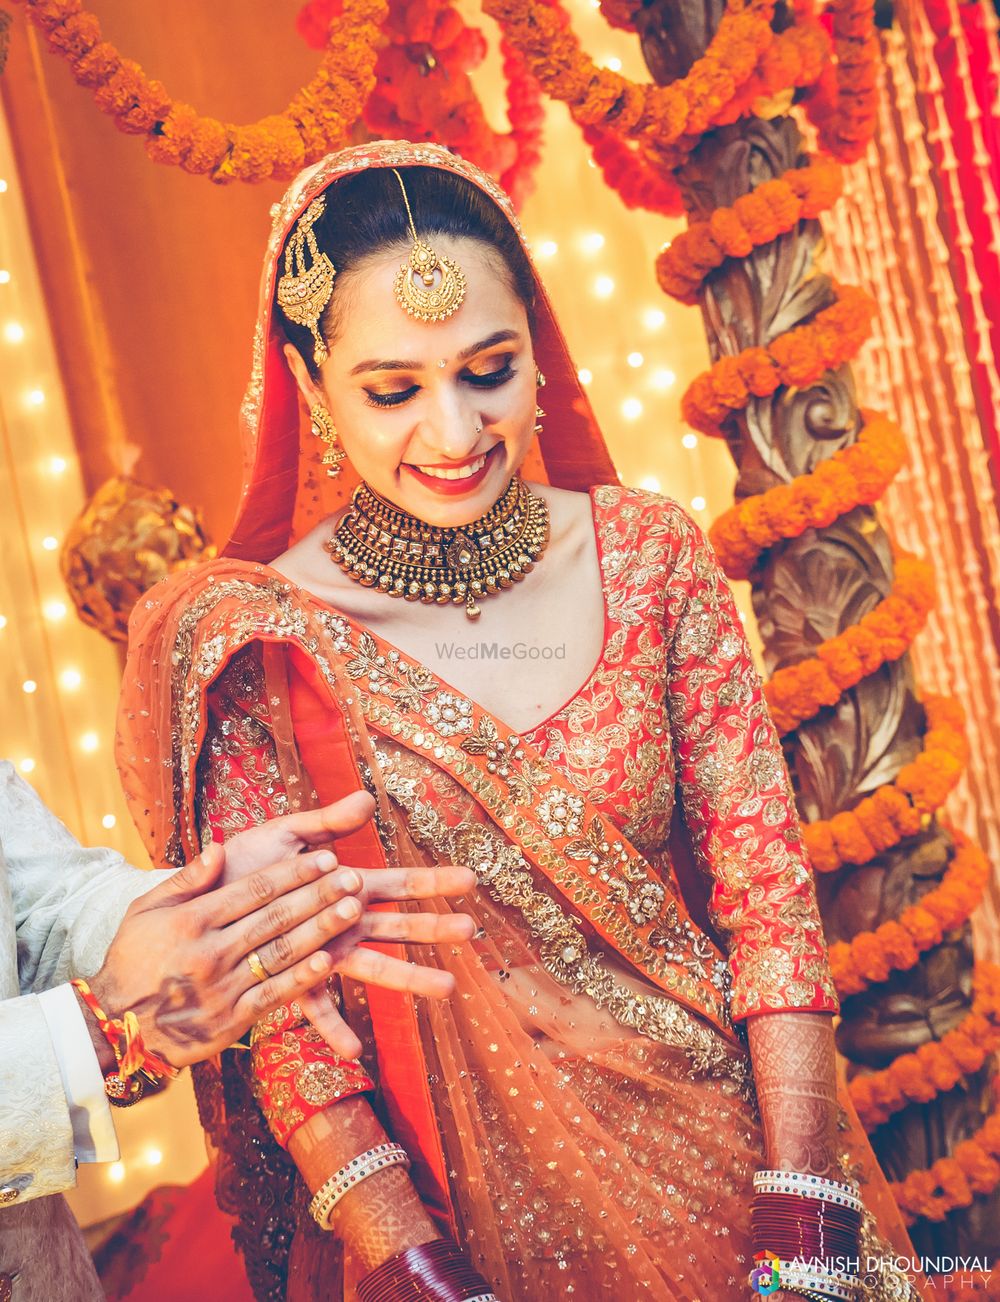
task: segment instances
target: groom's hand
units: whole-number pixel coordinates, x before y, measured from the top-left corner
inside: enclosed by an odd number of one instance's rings
[[[429,997],[446,998],[455,987],[452,976],[438,967],[406,962],[365,946],[364,942],[438,944],[457,944],[472,938],[476,923],[466,914],[446,912],[385,912],[367,907],[373,904],[460,897],[470,892],[477,882],[472,870],[451,865],[414,868],[362,869],[341,863],[338,871],[356,875],[360,882],[356,893],[364,908],[354,924],[330,939],[325,947],[337,974],[359,981]],[[335,852],[336,839],[362,828],[372,817],[376,805],[369,793],[359,790],[325,807],[275,818],[235,836],[226,843],[226,879],[232,881],[276,859],[308,854],[320,847]],[[323,983],[314,983],[315,989],[300,996],[300,1004],[314,1026],[339,1056],[350,1058],[360,1055],[362,1044],[344,1022]],[[260,951],[266,967],[281,959],[283,940]]]
[[[334,854],[322,849],[272,862],[228,885],[219,885],[226,856],[223,846],[211,843],[198,858],[131,903],[108,950],[102,968],[89,982],[102,1008],[113,1018],[133,1011],[148,1049],[178,1068],[208,1058],[233,1043],[267,1012],[303,995],[333,974],[334,961],[325,946],[359,921],[364,908],[356,895],[363,885],[358,873],[338,868]]]

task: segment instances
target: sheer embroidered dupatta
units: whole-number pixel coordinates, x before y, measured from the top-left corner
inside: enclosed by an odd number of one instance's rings
[[[664,890],[655,917],[633,926],[627,954],[614,943],[615,910],[599,892],[581,896],[591,867],[600,868],[605,820],[500,722],[449,692],[431,675],[308,598],[265,567],[223,562],[180,580],[162,612],[155,593],[134,630],[131,669],[142,705],[122,718],[121,757],[131,797],[154,790],[131,756],[149,734],[170,739],[171,765],[159,764],[160,783],[144,825],[155,851],[178,862],[198,846],[197,781],[208,687],[248,642],[264,643],[275,750],[287,789],[331,799],[361,783],[376,796],[378,838],[368,829],[341,848],[345,861],[378,867],[388,850],[394,863],[470,862],[484,882],[472,906],[482,929],[474,948],[437,954],[457,980],[456,996],[446,1004],[421,1004],[373,989],[345,991],[346,1002],[372,1053],[388,1128],[414,1152],[416,1187],[443,1227],[463,1238],[507,1300],[562,1294],[570,1284],[580,1297],[612,1296],[630,1285],[662,1299],[742,1296],[748,1263],[747,1206],[750,1173],[763,1158],[743,1052],[724,1028],[688,1011],[674,973],[656,957],[684,913]],[[271,1145],[239,1074],[230,1066],[213,1126],[236,1172],[222,1181],[234,1211],[257,1198],[247,1154],[264,1163],[268,1228],[290,1233],[296,1203],[286,1159]],[[326,1298],[340,1265],[329,1236],[320,1240],[300,1215],[298,1238],[290,1260],[288,1298]],[[628,855],[636,891],[618,909],[643,908],[642,858],[612,828],[608,848],[621,870]],[[862,1176],[875,1177],[863,1140],[854,1144]],[[154,670],[160,662],[174,665],[169,688]],[[883,1231],[902,1228],[882,1202]],[[487,809],[501,785],[508,792],[503,808]]]
[[[445,1006],[420,1005],[372,990],[347,997],[373,1025],[382,1095],[390,1127],[421,1156],[415,1174],[421,1194],[483,1258],[505,1298],[529,1297],[547,1281],[557,1291],[575,1278],[593,1287],[643,1283],[652,1298],[696,1298],[710,1277],[728,1289],[743,1270],[738,1244],[717,1229],[735,1223],[752,1165],[759,1163],[753,1110],[744,1094],[745,1060],[733,1038],[660,993],[679,979],[657,955],[655,921],[677,917],[676,904],[660,889],[657,916],[634,930],[627,983],[601,962],[579,919],[592,914],[604,929],[600,948],[608,949],[616,907],[573,897],[582,871],[573,864],[574,881],[552,882],[580,835],[575,820],[548,838],[537,827],[538,792],[522,792],[509,811],[533,807],[535,825],[515,844],[483,810],[470,790],[478,772],[484,796],[492,760],[475,748],[489,716],[459,719],[473,744],[465,784],[424,802],[413,765],[424,765],[423,740],[449,746],[460,730],[440,715],[419,734],[415,699],[391,701],[401,684],[389,684],[384,701],[372,689],[369,642],[265,569],[223,562],[172,584],[165,615],[155,592],[133,630],[130,675],[142,703],[123,714],[119,745],[125,783],[154,853],[177,863],[198,847],[197,778],[208,686],[247,641],[286,646],[287,695],[271,695],[274,735],[288,790],[308,788],[295,736],[302,735],[320,798],[328,799],[362,781],[378,799],[380,833],[395,862],[474,861],[486,883],[474,907],[485,934],[471,955],[460,949],[437,958],[455,974],[459,992]],[[401,677],[431,715],[448,703],[412,670]],[[171,762],[150,770],[139,756],[148,735],[170,740]],[[378,842],[361,836],[342,856],[373,867],[384,861]],[[675,1260],[682,1247],[696,1256],[698,1276],[665,1280],[662,1263]],[[511,764],[532,767],[534,783],[556,790],[564,780],[528,753]],[[568,790],[581,826],[614,829]],[[637,1162],[630,1128],[642,1112],[648,1147]],[[394,724],[412,732],[392,763],[386,753]],[[703,1228],[691,1222],[692,1209],[713,1207],[720,1209]],[[368,737],[375,711],[385,719],[385,736]],[[174,666],[169,687],[154,668],[165,661]],[[620,863],[625,843],[617,836],[607,844]],[[404,790],[415,803],[401,817]]]

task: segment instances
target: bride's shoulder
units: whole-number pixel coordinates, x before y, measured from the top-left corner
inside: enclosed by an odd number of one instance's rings
[[[697,530],[697,525],[676,499],[659,491],[622,484],[602,484],[591,489],[596,507],[608,518],[615,519],[642,529],[665,530],[685,537],[692,529]]]
[[[325,588],[329,585],[333,569],[325,545],[332,536],[335,525],[343,512],[338,513],[321,521],[271,562],[270,568],[298,586],[309,591],[315,590],[318,585]]]

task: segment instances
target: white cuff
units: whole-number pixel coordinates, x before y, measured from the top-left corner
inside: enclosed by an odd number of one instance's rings
[[[48,1026],[70,1114],[75,1155],[78,1162],[113,1162],[119,1158],[119,1147],[101,1070],[85,1020],[72,986],[66,984],[41,992],[37,996]]]

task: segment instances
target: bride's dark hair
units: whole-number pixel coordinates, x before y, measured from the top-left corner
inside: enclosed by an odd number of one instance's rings
[[[403,197],[397,177],[391,168],[370,168],[336,181],[327,188],[325,211],[313,227],[320,251],[326,253],[337,272],[333,294],[320,325],[321,333],[328,344],[335,339],[339,328],[338,292],[341,276],[387,249],[399,249],[403,261],[412,243]],[[500,208],[474,184],[446,170],[422,166],[400,167],[418,236],[432,240],[436,234],[472,238],[494,251],[509,276],[510,285],[528,311],[529,323],[533,324],[534,276],[518,235]],[[318,374],[313,359],[313,339],[308,329],[289,322],[277,309],[286,337],[303,357],[313,378]]]

